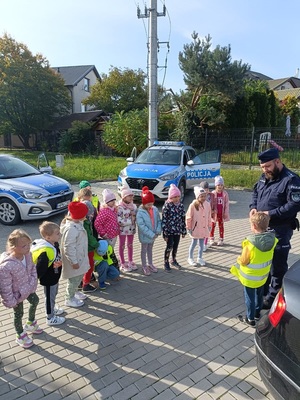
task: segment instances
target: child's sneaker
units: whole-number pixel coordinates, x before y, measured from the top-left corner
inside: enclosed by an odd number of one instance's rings
[[[164,270],[167,272],[171,272],[171,270],[169,262],[165,262],[164,266]]]
[[[201,266],[205,266],[206,263],[205,262],[202,258],[197,258],[197,264],[199,264]]]
[[[83,294],[85,293],[80,292],[76,292],[75,294],[75,298],[80,299],[78,300],[83,300],[87,299],[87,295]]]
[[[32,322],[28,321],[27,322],[24,326],[24,328],[23,326],[24,332],[28,333],[37,334],[41,334],[43,331],[43,329],[39,327],[36,320]]]
[[[177,268],[180,269],[183,267],[176,261],[178,260],[175,260],[171,262],[171,264],[172,266]]]
[[[96,291],[96,287],[93,286],[89,284],[85,285],[84,285],[82,289],[83,293],[88,293]]]
[[[65,318],[64,317],[60,317],[55,315],[50,319],[46,318],[46,322],[48,326],[54,326],[62,324],[65,322]]]
[[[54,315],[58,315],[57,316],[62,314],[64,313],[64,309],[61,308],[57,305],[55,305],[55,307],[53,311]]]
[[[214,240],[214,238],[210,238],[207,246],[210,247],[216,244]]]
[[[132,270],[131,266],[130,266],[125,263],[126,264],[121,264],[120,271],[124,273],[131,272]]]
[[[157,267],[152,264],[153,265],[148,265],[148,267],[151,273],[152,272],[157,273],[158,271]]]
[[[128,267],[131,268],[132,271],[134,271],[138,270],[138,268],[134,262],[133,261],[128,263]]]
[[[77,308],[83,306],[84,304],[84,302],[83,301],[78,299],[75,297],[72,298],[65,301],[65,305],[71,307]]]
[[[145,276],[147,276],[151,275],[151,272],[148,266],[143,266],[143,272]]]
[[[107,286],[105,282],[101,282],[99,285],[99,289],[102,290],[106,290]]]
[[[188,260],[187,261],[190,266],[197,266],[197,264],[192,258],[188,258]]]
[[[223,239],[219,239],[217,243],[218,246],[223,246],[224,242],[224,240]]]
[[[24,348],[29,348],[34,344],[32,339],[29,337],[28,336],[26,332],[22,332],[20,335],[16,335],[16,340],[15,340],[18,345]]]

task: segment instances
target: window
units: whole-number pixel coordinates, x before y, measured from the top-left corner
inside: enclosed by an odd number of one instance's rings
[[[88,92],[91,90],[89,90],[90,88],[90,84],[89,86],[90,80],[88,78],[84,78],[84,83],[83,87],[84,91]]]
[[[81,103],[81,112],[85,112],[86,110],[86,105],[85,105]]]

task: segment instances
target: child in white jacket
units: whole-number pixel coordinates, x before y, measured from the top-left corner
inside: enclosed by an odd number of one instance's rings
[[[137,206],[133,202],[133,195],[132,191],[128,188],[124,187],[121,191],[121,200],[118,205],[118,222],[120,227],[119,242],[119,255],[121,263],[120,270],[125,273],[137,270],[137,266],[133,261],[133,243],[134,237],[136,230],[136,222]],[[125,256],[124,251],[127,244],[127,248],[128,262],[125,261]]]

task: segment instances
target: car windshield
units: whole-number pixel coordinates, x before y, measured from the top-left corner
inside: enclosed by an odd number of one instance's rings
[[[181,163],[181,151],[166,149],[158,149],[150,148],[152,149],[147,149],[142,152],[137,158],[134,163],[147,164],[171,165],[180,165]]]
[[[8,156],[0,156],[0,179],[8,179],[24,177],[24,176],[37,175],[41,173],[37,170],[37,169],[23,161],[17,158],[12,157]]]

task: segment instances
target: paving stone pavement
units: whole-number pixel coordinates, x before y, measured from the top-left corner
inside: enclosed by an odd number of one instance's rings
[[[187,252],[190,241],[188,236],[180,241],[178,260],[185,268],[167,273],[163,271],[163,254],[165,245],[161,237],[156,240],[154,248],[154,260],[160,271],[148,277],[142,275],[139,255],[140,247],[136,239],[134,252],[139,268],[137,272],[124,275],[122,281],[108,287],[106,292],[97,291],[91,294],[83,307],[79,309],[65,307],[66,323],[57,327],[49,327],[45,325],[42,290],[39,286],[40,303],[36,317],[45,330],[43,334],[34,336],[35,347],[25,350],[15,344],[11,310],[0,307],[0,350],[2,358],[0,369],[0,389],[1,399],[90,400],[108,399],[117,400],[177,399],[184,400],[196,399],[207,400],[273,399],[264,386],[257,371],[253,338],[253,328],[244,326],[235,317],[244,311],[243,291],[241,286],[229,272],[230,265],[235,261],[240,252],[242,239],[249,233],[248,208],[251,192],[229,190],[231,221],[225,224],[225,246],[209,249],[204,255],[207,265],[203,267],[191,267],[187,265]],[[293,236],[290,265],[299,257],[299,232]],[[38,222],[28,222],[22,225],[34,238],[38,236]],[[6,239],[13,227],[1,227],[0,251],[4,250]],[[104,187],[116,188],[116,182],[93,183],[93,188],[99,195]],[[57,301],[63,306],[65,283],[61,282]],[[193,198],[193,193],[188,193],[185,202],[186,207]],[[57,216],[51,219],[59,223],[62,217]],[[29,309],[25,304],[25,316]]]

